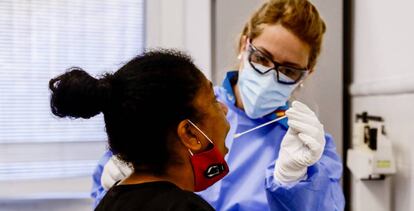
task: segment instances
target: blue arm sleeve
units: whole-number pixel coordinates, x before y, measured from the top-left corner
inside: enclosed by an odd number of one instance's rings
[[[111,157],[112,156],[112,152],[108,150],[105,153],[101,158],[98,163],[97,167],[96,167],[92,176],[93,182],[91,193],[91,197],[93,198],[94,202],[94,208],[98,205],[100,201],[104,196],[106,193],[106,192],[101,183],[101,178],[103,171],[105,165]]]
[[[336,151],[335,144],[330,136],[326,136],[326,145],[321,159],[315,164],[309,167],[307,173],[307,179],[301,181],[293,186],[285,186],[276,181],[273,176],[274,164],[269,166],[266,171],[266,180],[265,180],[267,199],[272,210],[299,210],[303,211],[308,210],[331,211],[344,209],[345,202],[342,189],[339,182],[342,174],[342,163]]]

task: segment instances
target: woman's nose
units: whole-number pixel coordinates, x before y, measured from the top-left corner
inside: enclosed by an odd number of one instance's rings
[[[222,109],[225,115],[227,115],[228,111],[228,108],[224,103],[220,102],[221,109]]]

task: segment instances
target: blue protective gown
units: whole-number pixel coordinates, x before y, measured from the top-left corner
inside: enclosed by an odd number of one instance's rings
[[[281,142],[288,128],[286,119],[251,132],[233,140],[234,134],[245,131],[273,119],[278,118],[276,114],[287,109],[287,106],[280,107],[276,112],[259,119],[252,120],[240,109],[235,106],[235,99],[230,82],[232,78],[237,76],[237,72],[229,72],[222,87],[214,87],[217,98],[228,106],[227,118],[231,126],[226,141],[226,145],[229,151],[225,157],[230,169],[229,174],[206,190],[198,193],[217,210],[232,210],[261,211],[272,210],[325,211],[344,210],[344,196],[339,182],[342,174],[342,163],[338,155],[332,138],[327,134],[325,148],[321,159],[308,169],[306,177],[302,180],[294,184],[282,185],[273,177],[274,165],[275,161],[278,157]],[[104,165],[112,154],[108,151],[101,160],[94,174],[94,187],[92,193],[92,197],[99,201],[105,193],[100,184],[100,177]]]
[[[91,196],[94,200],[94,208],[98,205],[101,199],[105,196],[106,192],[101,183],[101,178],[105,164],[107,163],[112,156],[112,152],[110,151],[106,151],[105,153],[99,161],[97,167],[96,167],[92,176],[93,181],[91,182],[93,183],[92,185]]]

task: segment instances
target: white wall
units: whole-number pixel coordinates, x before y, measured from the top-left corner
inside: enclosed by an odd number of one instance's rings
[[[60,199],[38,200],[20,200],[12,201],[8,200],[5,204],[0,200],[0,210],[3,211],[76,211],[88,211],[93,210],[91,205],[92,203],[90,199],[75,199]]]
[[[305,86],[298,93],[296,98],[308,104],[319,116],[321,121],[325,126],[326,131],[334,136],[337,147],[337,152],[342,155],[342,83],[342,37],[342,1],[337,0],[335,1],[312,0],[318,9],[327,26],[327,31],[325,35],[322,51],[315,71],[305,83]],[[217,84],[221,84],[226,72],[234,68],[237,63],[236,54],[237,38],[244,24],[250,17],[254,10],[265,1],[263,0],[217,0],[215,6],[215,24],[213,56],[213,81]]]
[[[249,0],[245,1],[235,0],[217,0],[214,5],[215,15],[214,29],[213,56],[213,66],[214,70],[213,77],[214,84],[221,84],[226,72],[230,70],[234,70],[238,62],[236,52],[238,41],[238,36],[247,20],[250,18],[251,13],[263,3],[263,0]]]
[[[392,205],[391,210],[414,210],[414,171],[414,156],[412,155],[414,130],[414,76],[413,71],[414,61],[413,57],[414,41],[414,29],[413,25],[414,15],[412,8],[414,8],[414,2],[407,0],[397,0],[393,1],[381,0],[365,0],[363,1],[354,1],[353,50],[352,54],[353,64],[353,84],[351,88],[353,115],[367,110],[369,114],[382,116],[385,120],[385,125],[389,138],[392,142],[397,164],[397,173],[393,178],[391,197]]]
[[[211,30],[212,26],[211,19],[211,0],[146,0],[147,7],[146,48],[155,48],[159,47],[168,48],[174,48],[185,51],[191,55],[194,60],[194,62],[208,78],[211,78],[211,73],[212,69],[211,64],[211,41],[212,43]]]
[[[31,161],[35,163],[40,163],[51,158],[55,158],[78,161],[83,161],[91,163],[90,174],[86,175],[80,166],[78,170],[80,175],[70,177],[50,178],[51,176],[43,178],[33,179],[28,179],[4,180],[4,178],[0,178],[0,211],[19,211],[42,210],[65,211],[73,210],[82,211],[92,210],[92,206],[93,202],[90,198],[90,191],[92,187],[92,171],[97,161],[102,155],[106,147],[106,143],[102,142],[80,142],[76,143],[40,143],[35,147],[29,143],[12,144],[0,149],[0,163],[6,164],[13,162],[18,163],[27,161],[27,154],[36,154],[40,155]],[[46,174],[44,168],[33,165],[28,168],[28,174],[33,175],[56,175],[56,169],[54,164]]]
[[[89,195],[90,192],[92,179],[89,175],[88,177],[62,178],[58,179],[32,180],[21,181],[23,180],[14,181],[1,184],[2,193],[0,196],[0,211],[37,211],[41,210],[60,211],[70,211],[74,210],[79,211],[87,211],[93,209],[93,202]]]

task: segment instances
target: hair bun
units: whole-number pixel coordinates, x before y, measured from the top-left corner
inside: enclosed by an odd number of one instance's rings
[[[72,67],[65,73],[49,81],[49,87],[52,92],[50,104],[52,112],[55,115],[61,117],[89,118],[93,117],[103,111],[109,99],[111,86],[107,76],[99,80],[93,77],[79,67]]]

